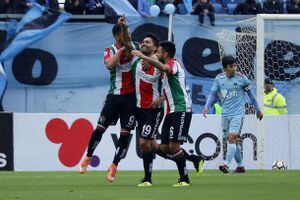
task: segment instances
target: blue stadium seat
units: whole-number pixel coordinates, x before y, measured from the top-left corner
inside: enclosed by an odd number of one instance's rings
[[[215,9],[215,13],[218,14],[222,13],[222,5],[218,3],[212,3],[212,4]]]
[[[229,4],[237,4],[244,1],[245,0],[227,0],[227,6]],[[226,0],[225,0],[225,1],[226,1]]]
[[[227,4],[228,14],[231,14],[232,16],[234,9],[235,11],[235,9],[237,5],[238,4]]]
[[[188,12],[186,8],[185,4],[178,4],[178,12],[180,15],[184,15],[188,14]]]

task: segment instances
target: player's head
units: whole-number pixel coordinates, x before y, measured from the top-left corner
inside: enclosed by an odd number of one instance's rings
[[[176,52],[176,48],[174,43],[170,41],[164,41],[159,43],[159,47],[157,53],[159,59],[163,62],[167,59],[173,58]]]
[[[148,56],[153,54],[157,51],[158,47],[159,40],[158,39],[154,34],[150,33],[146,35],[141,44],[141,52],[146,55]]]
[[[271,92],[273,90],[274,86],[274,84],[272,80],[268,78],[267,77],[264,81],[264,88],[266,93]]]
[[[221,61],[222,63],[223,70],[225,71],[227,75],[232,76],[233,76],[236,70],[236,60],[233,56],[229,55],[227,55],[223,57]]]
[[[124,44],[123,40],[122,35],[124,32],[125,31],[127,31],[130,36],[130,32],[127,26],[128,25],[126,25],[122,23],[118,23],[114,25],[112,29],[112,32],[115,39],[122,47]]]

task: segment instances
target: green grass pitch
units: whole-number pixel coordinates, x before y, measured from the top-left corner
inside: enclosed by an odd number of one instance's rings
[[[189,171],[192,186],[176,188],[170,186],[177,182],[178,175],[176,171],[153,171],[153,187],[137,187],[137,184],[143,175],[143,171],[118,171],[115,183],[110,183],[105,180],[106,172],[90,171],[83,175],[78,174],[75,172],[0,172],[0,200],[101,200],[200,200],[292,200],[300,200],[300,170],[275,171],[255,170],[248,170],[246,174],[223,174],[215,170],[205,170],[203,174],[199,176],[195,175],[194,171]]]

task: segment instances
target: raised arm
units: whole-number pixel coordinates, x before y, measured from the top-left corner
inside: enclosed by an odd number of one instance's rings
[[[150,65],[152,65],[156,67],[158,69],[164,72],[169,73],[171,72],[171,70],[168,65],[163,63],[158,60],[154,59],[156,58],[149,57],[145,55],[141,52],[137,50],[132,50],[132,55],[137,56],[146,61],[150,63]]]
[[[105,50],[105,54],[106,54],[104,58],[104,62],[107,68],[108,69],[110,70],[115,68],[118,64],[119,58],[120,60],[120,55],[121,55],[125,48],[126,47],[123,47],[121,48],[117,51],[115,55],[110,55],[110,51],[109,48]]]

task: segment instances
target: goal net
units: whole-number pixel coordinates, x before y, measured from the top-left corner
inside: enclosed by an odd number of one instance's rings
[[[254,18],[240,22],[235,30],[223,30],[217,34],[217,38],[219,45],[219,49],[221,57],[225,55],[232,55],[236,57],[237,61],[237,70],[246,75],[252,82],[254,92],[261,107],[263,107],[264,85],[264,79],[269,78],[273,81],[276,88],[286,99],[289,114],[300,114],[300,106],[298,106],[297,101],[300,97],[300,25],[300,15],[270,15],[262,14]],[[277,123],[278,120],[273,117],[266,117],[263,123],[257,123],[254,116],[247,116],[246,120],[250,120],[254,126],[248,132],[253,132],[257,139],[257,160],[256,164],[258,168],[267,168],[266,165],[270,164],[272,159],[284,159],[289,160],[288,164],[291,164],[290,159],[292,156],[291,149],[292,137],[289,131],[291,119],[282,120],[281,127],[285,126],[287,131],[281,131],[289,133],[283,133],[276,138],[272,140],[273,146],[266,147],[266,139],[271,137],[269,127],[274,127],[273,123]],[[247,114],[255,114],[254,108],[249,102],[245,105]],[[248,145],[244,144],[244,148]],[[265,154],[273,154],[271,156]]]

